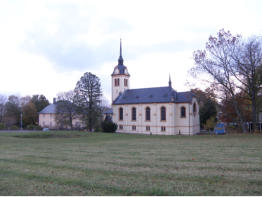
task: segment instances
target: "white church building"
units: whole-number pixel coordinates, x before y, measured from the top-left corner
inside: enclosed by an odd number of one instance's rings
[[[168,86],[136,89],[130,89],[130,75],[128,72],[127,68],[123,63],[121,41],[120,43],[120,55],[118,61],[118,65],[114,67],[114,70],[111,76],[112,78],[112,109],[113,113],[112,118],[113,122],[117,123],[118,127],[116,132],[123,133],[135,133],[159,135],[176,135],[180,134],[185,135],[194,135],[200,131],[199,106],[195,95],[191,92],[177,92],[172,87],[171,79],[169,78]]]

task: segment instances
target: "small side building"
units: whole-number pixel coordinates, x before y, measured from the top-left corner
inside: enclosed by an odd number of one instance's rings
[[[57,104],[57,103],[55,99],[54,98],[53,102],[54,103],[47,106],[42,110],[39,113],[39,125],[44,128],[55,129],[59,129],[59,127],[56,121],[57,111],[56,112]],[[78,118],[74,118],[72,122],[73,126],[73,128],[78,128],[76,129],[82,128],[86,127],[85,126],[84,122],[80,119]],[[70,129],[68,125],[66,128],[66,129]]]

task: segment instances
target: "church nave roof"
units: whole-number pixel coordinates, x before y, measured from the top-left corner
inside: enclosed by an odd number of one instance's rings
[[[155,87],[153,88],[130,89],[126,90],[121,94],[117,97],[113,103],[114,104],[118,105],[119,104],[132,104],[153,103],[171,103],[169,102],[176,103],[189,103],[191,102],[194,95],[192,92],[177,92],[170,87]]]

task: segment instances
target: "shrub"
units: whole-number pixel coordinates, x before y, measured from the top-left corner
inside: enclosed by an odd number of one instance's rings
[[[38,130],[42,130],[42,127],[39,125],[35,125],[35,128],[33,129]]]
[[[8,129],[13,130],[19,130],[19,127],[15,126],[17,125],[13,125]]]
[[[102,128],[103,132],[111,132],[112,133],[116,131],[117,129],[117,124],[111,121],[103,121],[102,124]]]
[[[101,127],[102,126],[97,127],[99,126],[95,127],[95,132],[102,132],[103,131]]]
[[[215,117],[210,117],[206,122],[206,124],[204,126],[205,129],[209,130],[213,130],[216,124],[216,122]]]
[[[35,126],[36,125],[30,124],[28,125],[27,125],[26,129],[30,130],[34,130]]]
[[[28,125],[27,125],[26,129],[29,130],[42,130],[42,127],[38,125],[30,124]]]
[[[0,123],[0,130],[4,130],[6,127],[4,123]]]

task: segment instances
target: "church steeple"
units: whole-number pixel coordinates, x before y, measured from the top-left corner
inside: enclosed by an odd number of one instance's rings
[[[111,76],[112,76],[112,102],[122,93],[126,90],[129,89],[129,78],[130,76],[128,72],[127,67],[123,64],[122,49],[122,41],[120,38],[120,52],[118,60],[118,66],[117,64],[114,68],[114,70]]]
[[[122,57],[122,43],[120,38],[120,55],[118,61],[118,65],[123,65],[123,61],[124,61]]]
[[[168,81],[169,87],[172,87],[172,84],[170,74],[169,75],[169,83]]]

